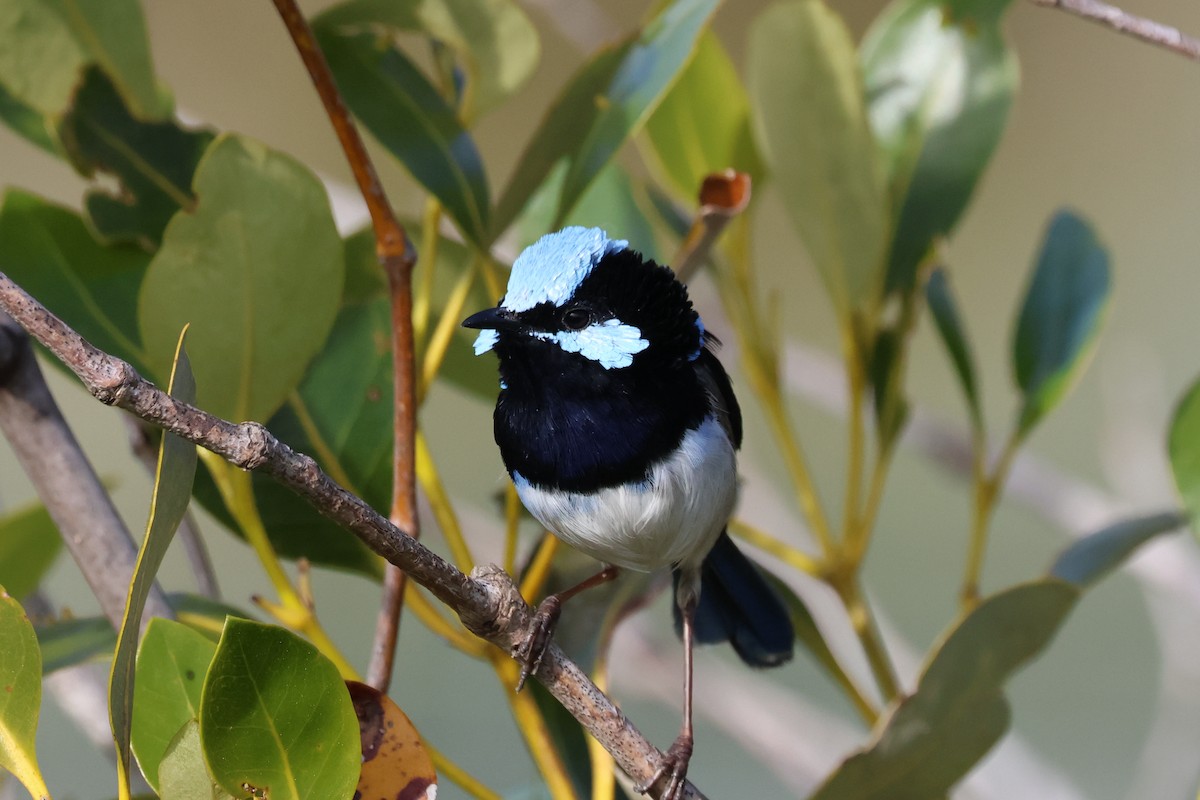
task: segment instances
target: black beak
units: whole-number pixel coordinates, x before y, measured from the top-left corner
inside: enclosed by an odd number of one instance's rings
[[[526,326],[519,318],[516,313],[502,307],[497,307],[484,310],[472,315],[462,322],[462,327],[477,329],[488,329],[500,331],[516,331]]]

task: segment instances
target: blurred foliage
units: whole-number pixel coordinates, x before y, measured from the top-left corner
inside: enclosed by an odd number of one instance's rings
[[[1086,589],[1146,541],[1185,522],[1178,511],[1120,521],[1069,547],[1046,575],[984,597],[979,594],[989,526],[1017,450],[1071,387],[1095,346],[1110,296],[1109,257],[1099,234],[1074,212],[1045,210],[1050,221],[1014,322],[1012,361],[1018,415],[994,459],[982,409],[985,396],[942,242],[953,235],[1005,129],[1018,84],[1017,56],[1002,34],[1008,0],[893,0],[857,46],[839,15],[820,0],[784,0],[754,19],[743,66],[708,28],[718,0],[662,1],[618,41],[584,57],[526,133],[521,157],[498,192],[476,142],[480,119],[521,92],[539,60],[538,28],[512,0],[346,0],[312,22],[348,109],[426,195],[423,218],[405,223],[419,256],[413,286],[420,398],[436,380],[466,391],[483,415],[496,390],[493,366],[472,357],[458,321],[502,290],[501,242],[524,244],[565,223],[600,225],[665,263],[689,240],[697,190],[707,174],[733,167],[778,196],[830,295],[850,387],[846,510],[834,527],[786,410],[777,322],[788,301],[761,293],[750,232],[759,204],[752,202],[708,260],[732,323],[753,395],[767,416],[817,547],[806,552],[743,525],[732,526],[798,573],[775,578],[810,655],[872,730],[867,744],[829,775],[813,797],[825,800],[945,797],[1009,729],[1008,680],[1043,651]],[[0,262],[5,272],[94,344],[162,382],[170,375],[178,332],[186,325],[199,406],[231,421],[256,420],[379,510],[388,508],[392,489],[392,308],[370,231],[338,236],[324,187],[309,166],[237,132],[184,127],[154,73],[141,9],[135,0],[12,0],[0,6],[0,122],[76,169],[88,183],[78,211],[53,204],[31,191],[9,188],[0,207]],[[134,655],[141,601],[169,540],[151,524],[120,647],[102,621],[62,619],[31,626],[12,597],[0,595],[0,682],[22,690],[0,694],[0,762],[38,795],[42,790],[33,753],[41,673],[116,651],[112,713],[120,751],[131,745],[144,777],[164,797],[348,797],[354,794],[371,724],[401,725],[410,752],[358,787],[436,781],[430,762],[473,797],[498,797],[420,737],[387,697],[351,703],[353,669],[320,625],[307,579],[308,564],[381,577],[381,559],[277,484],[207,455],[196,481],[164,455],[154,502],[195,496],[223,528],[248,540],[280,600],[259,602],[278,625],[254,623],[238,608],[172,595],[181,623],[153,619]],[[960,614],[930,653],[914,692],[898,685],[860,580],[894,450],[909,415],[905,388],[910,338],[927,307],[966,398],[972,439],[970,535]],[[589,744],[577,722],[536,686],[532,695],[504,693],[543,783],[531,791],[556,798],[614,797],[611,762]],[[645,579],[616,584],[568,613],[563,645],[604,684],[613,629],[664,583]],[[35,508],[0,519],[0,579],[18,599],[33,591],[60,547],[46,512]],[[860,685],[822,629],[792,586],[798,580],[823,581],[841,601],[872,670],[873,687]],[[1190,391],[1170,432],[1170,461],[1192,526],[1200,509],[1200,389]],[[516,671],[506,655],[482,646],[422,594],[411,589],[408,610],[456,649],[427,657],[483,659],[510,686]],[[420,482],[456,563],[468,569],[474,561],[424,435],[417,443]],[[580,566],[549,548],[532,557],[525,590],[562,580]],[[509,514],[506,553],[517,553],[520,519]],[[301,561],[295,582],[280,559]]]

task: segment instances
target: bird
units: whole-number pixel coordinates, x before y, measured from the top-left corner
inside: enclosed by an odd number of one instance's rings
[[[538,607],[530,635],[514,649],[523,666],[517,689],[538,669],[564,602],[583,590],[615,578],[621,569],[648,572],[670,567],[673,573],[675,626],[684,644],[684,696],[682,729],[649,778],[635,787],[643,795],[663,780],[662,799],[682,798],[694,745],[692,721],[693,645],[729,641],[742,660],[755,667],[776,667],[792,658],[795,635],[788,609],[760,571],[736,546],[726,530],[738,495],[736,452],[742,441],[742,416],[728,375],[717,357],[718,339],[706,328],[674,272],[596,227],[568,227],[542,237],[522,251],[512,265],[506,290],[498,305],[467,317],[462,326],[480,330],[473,347],[476,356],[493,351],[499,360],[500,389],[494,412],[494,435],[504,464],[525,508],[553,535],[605,565],[603,570],[574,587],[547,597]]]

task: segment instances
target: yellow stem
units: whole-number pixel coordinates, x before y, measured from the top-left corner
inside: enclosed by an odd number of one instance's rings
[[[892,449],[889,445],[887,448],[876,453],[876,457],[874,461],[866,502],[858,522],[858,526],[861,532],[854,538],[860,549],[853,553],[851,557],[860,562],[863,556],[881,506],[892,455]]]
[[[493,649],[491,659],[495,671],[506,692],[514,718],[534,761],[547,785],[552,800],[576,800],[575,792],[565,765],[561,759],[542,714],[529,691],[517,693],[512,690],[519,676],[519,666],[505,654]]]
[[[426,335],[433,302],[432,299],[440,239],[438,232],[441,216],[441,204],[436,198],[429,197],[426,202],[422,220],[422,240],[418,258],[417,295],[414,299],[412,321],[415,339],[419,342],[423,341]]]
[[[435,518],[450,549],[452,557],[457,567],[464,571],[469,571],[474,565],[474,559],[466,542],[452,505],[440,477],[423,432],[418,431],[416,438],[416,466],[417,476],[428,499]]]
[[[843,356],[845,361],[850,395],[849,414],[849,452],[843,522],[843,540],[853,561],[857,563],[865,551],[868,532],[861,523],[860,512],[865,451],[864,395],[865,389],[865,380],[859,351],[850,322],[846,321],[842,324]]]
[[[981,596],[980,587],[987,547],[990,522],[996,507],[996,503],[1006,480],[1021,439],[1019,432],[1014,431],[1008,438],[990,474],[986,473],[985,458],[985,442],[981,434],[977,432],[973,439],[974,450],[973,455],[974,493],[970,541],[963,582],[960,594],[960,602],[964,611],[968,611],[977,605]]]
[[[821,565],[806,553],[788,544],[740,519],[733,519],[728,526],[729,532],[769,553],[788,565],[814,577],[819,577],[824,573]]]
[[[462,652],[477,658],[485,658],[488,647],[487,643],[472,636],[463,629],[458,627],[438,610],[437,606],[431,602],[413,581],[407,581],[405,589],[405,604],[428,629]]]
[[[521,504],[514,485],[510,480],[505,487],[505,517],[506,521],[505,544],[503,563],[505,571],[511,575],[515,574]]]
[[[532,605],[541,594],[548,578],[554,559],[559,547],[559,541],[555,535],[544,535],[539,547],[524,574],[520,586],[521,596]]]
[[[417,404],[421,405],[443,362],[447,351],[463,317],[463,310],[478,273],[477,259],[459,279],[452,291],[422,356],[420,380],[417,387]]]
[[[834,585],[847,610],[853,628],[860,642],[880,691],[888,702],[899,695],[899,686],[889,657],[880,637],[870,609],[861,594],[856,577]]]
[[[422,737],[422,742],[438,774],[446,778],[457,785],[472,797],[482,800],[502,800],[502,796],[485,786]]]
[[[489,253],[485,252],[480,254],[482,257],[481,264],[483,277],[490,297],[498,299],[506,292],[504,286],[505,282],[496,262]]]
[[[263,567],[279,599],[279,603],[264,601],[258,603],[282,624],[306,636],[337,668],[345,680],[359,680],[358,673],[333,642],[319,622],[313,609],[295,588],[272,545],[256,505],[250,473],[233,466],[209,451],[199,450],[200,454],[222,494],[225,505],[243,532]]]

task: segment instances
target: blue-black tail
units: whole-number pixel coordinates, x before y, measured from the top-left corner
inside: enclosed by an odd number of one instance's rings
[[[760,571],[734,544],[727,533],[722,533],[703,563],[700,596],[695,619],[695,636],[698,643],[717,643],[729,641],[737,653],[747,664],[757,667],[769,667],[781,665],[792,658],[795,635],[790,616],[783,603]],[[682,616],[677,604],[675,610],[676,631],[682,635]],[[680,574],[676,571],[673,575],[677,589]]]

